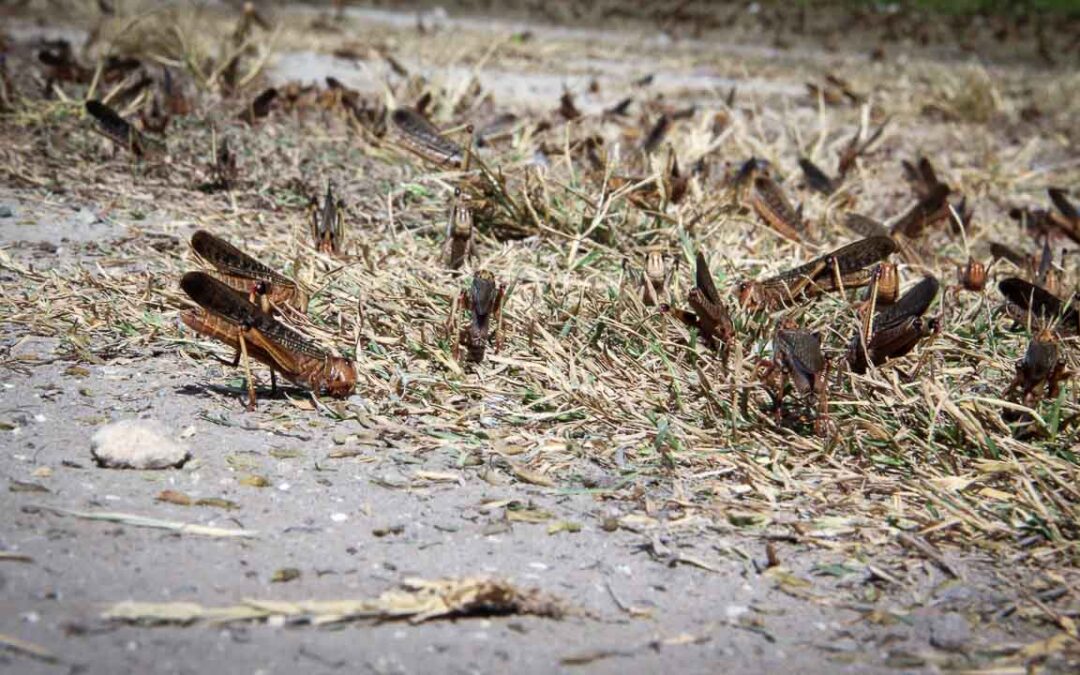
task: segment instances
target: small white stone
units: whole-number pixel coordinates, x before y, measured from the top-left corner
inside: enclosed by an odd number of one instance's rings
[[[170,438],[166,429],[158,421],[133,419],[108,424],[100,428],[91,438],[91,452],[98,465],[107,468],[158,469],[182,466],[191,456],[186,447]]]
[[[345,522],[348,518],[347,514],[338,512],[339,513],[333,513],[330,517],[332,521],[338,523]]]

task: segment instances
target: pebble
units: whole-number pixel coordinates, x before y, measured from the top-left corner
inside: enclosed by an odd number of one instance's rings
[[[947,612],[932,619],[930,625],[930,644],[937,648],[948,651],[961,651],[970,641],[972,636],[970,626],[967,620],[962,614],[955,612]]]
[[[104,425],[96,431],[91,440],[91,453],[99,466],[106,468],[155,469],[180,467],[192,456],[184,445],[170,438],[167,430],[159,421],[148,419],[130,419]]]
[[[10,218],[14,216],[14,212],[13,208],[7,205],[0,205],[0,218]]]

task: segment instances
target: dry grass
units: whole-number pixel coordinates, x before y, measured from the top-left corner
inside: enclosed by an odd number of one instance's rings
[[[667,138],[685,174],[699,158],[708,169],[681,203],[650,212],[634,204],[627,188],[612,189],[611,175],[660,180],[666,150],[647,161],[635,147],[663,107],[681,108],[678,98],[650,99],[647,90],[635,90],[634,116],[620,120],[591,114],[567,124],[555,114],[496,100],[450,75],[426,83],[398,78],[390,86],[399,102],[432,91],[435,122],[444,127],[483,122],[508,109],[526,118],[511,137],[481,151],[482,160],[505,177],[505,187],[494,191],[480,175],[434,170],[346,120],[339,110],[279,109],[253,129],[234,120],[243,102],[206,92],[193,114],[172,123],[169,166],[136,165],[104,148],[82,117],[76,90],[70,103],[27,98],[2,123],[4,180],[48,201],[54,191],[102,205],[117,221],[131,223],[130,238],[100,245],[96,262],[43,269],[0,249],[0,267],[12,280],[0,294],[4,330],[59,337],[72,360],[91,362],[156,353],[198,378],[237,377],[202,365],[214,346],[178,327],[179,275],[195,265],[184,239],[196,225],[225,237],[315,289],[306,332],[357,360],[359,393],[346,402],[319,401],[315,413],[267,401],[258,415],[283,428],[308,424],[310,418],[355,419],[388,447],[455,448],[464,467],[511,467],[516,479],[638,504],[626,527],[696,516],[751,533],[784,530],[825,547],[899,554],[915,540],[932,552],[954,547],[981,552],[1033,589],[1071,578],[1080,558],[1080,466],[1077,455],[1079,407],[1073,382],[1018,423],[1006,421],[1018,405],[1000,398],[1028,341],[997,311],[1003,302],[992,282],[983,294],[947,290],[930,311],[942,317],[943,333],[898,363],[858,376],[846,372],[840,357],[859,321],[848,298],[826,297],[791,312],[801,325],[823,332],[826,356],[833,356],[830,438],[816,438],[804,406],[791,400],[783,425],[773,423],[767,394],[754,374],[777,317],[734,313],[739,338],[729,370],[673,320],[640,303],[643,251],[659,246],[679,266],[663,299],[684,307],[695,251],[705,250],[722,294],[732,299],[733,284],[786,268],[854,238],[838,226],[843,205],[798,188],[796,157],[808,154],[827,170],[865,112],[857,107],[819,108],[810,100],[740,92],[732,109],[718,96],[672,126]],[[859,211],[887,219],[910,203],[898,162],[925,152],[950,184],[977,204],[975,225],[964,239],[937,228],[920,241],[921,261],[902,268],[906,286],[930,270],[949,286],[968,251],[985,260],[991,239],[1035,249],[1004,213],[1007,202],[1036,203],[1047,185],[1076,185],[1080,175],[1050,127],[1042,138],[1013,117],[1003,129],[985,124],[1022,103],[1009,97],[1014,82],[973,67],[948,72],[918,63],[887,76],[882,65],[848,69],[855,89],[872,94],[867,117],[893,116],[890,127],[843,187]],[[454,362],[444,328],[453,298],[468,282],[438,265],[447,211],[455,184],[489,199],[478,242],[480,265],[511,286],[504,319],[506,348],[479,366]],[[821,247],[791,244],[766,228],[722,186],[723,172],[752,154],[771,160],[818,229]],[[331,179],[349,204],[347,260],[317,255],[307,237],[306,201]],[[428,60],[474,68],[495,48],[504,68],[522,62],[532,46],[468,33],[453,41],[423,43]],[[210,121],[240,154],[241,183],[230,193],[203,194],[211,145]],[[400,55],[429,39],[402,28],[384,38],[321,35],[320,51],[355,41]],[[608,176],[590,172],[576,141],[598,134],[609,150]],[[531,57],[546,63],[565,57],[566,44],[537,44]],[[921,116],[929,99],[953,110],[960,125]],[[304,33],[295,25],[281,30],[281,45],[297,45]],[[214,36],[204,23],[200,53],[214,54]],[[1069,256],[1064,288],[1076,288],[1076,257]],[[674,48],[658,69],[691,58]],[[797,77],[818,77],[811,66],[792,65]],[[549,166],[529,166],[542,147]],[[553,123],[547,132],[533,132],[541,117]],[[1032,86],[1053,88],[1050,74]],[[509,227],[522,239],[502,240]],[[717,114],[729,124],[714,131]],[[999,262],[993,274],[1013,272]],[[905,377],[920,362],[918,378]]]

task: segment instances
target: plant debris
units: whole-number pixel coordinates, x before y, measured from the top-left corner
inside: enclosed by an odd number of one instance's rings
[[[104,619],[142,625],[191,624],[205,621],[216,624],[243,621],[263,621],[279,618],[289,624],[322,625],[358,621],[403,620],[413,624],[445,618],[529,615],[560,619],[572,611],[571,607],[558,598],[534,589],[520,589],[506,581],[480,578],[434,580],[408,579],[399,587],[370,600],[333,600],[275,601],[251,599],[237,605],[212,607],[186,602],[161,603],[121,602],[110,607],[102,615]]]

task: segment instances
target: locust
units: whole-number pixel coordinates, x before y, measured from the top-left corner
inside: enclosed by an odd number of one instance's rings
[[[704,255],[699,251],[696,255],[695,286],[689,290],[687,300],[693,312],[676,309],[666,304],[660,305],[660,311],[673,316],[689,327],[697,330],[704,344],[711,349],[723,349],[726,360],[729,345],[735,335],[734,325],[727,308],[720,297]]]
[[[935,318],[923,318],[924,314],[937,295],[940,285],[936,278],[928,276],[911,288],[894,304],[875,314],[868,313],[866,319],[849,344],[847,358],[852,371],[858,374],[865,373],[870,362],[877,367],[890,359],[895,359],[906,356],[922,339],[940,331],[940,321]]]
[[[765,175],[758,175],[753,180],[753,188],[751,192],[750,201],[751,206],[760,218],[775,231],[786,238],[799,242],[807,239],[807,228],[801,214],[801,209],[797,211],[791,205],[781,187],[771,178]]]
[[[1017,311],[1013,315],[1019,322],[1030,320],[1039,324],[1045,324],[1060,319],[1060,329],[1075,335],[1080,329],[1080,310],[1071,302],[1067,302],[1039,286],[1016,277],[1010,277],[999,282],[999,289],[1002,294]]]
[[[1064,190],[1052,187],[1046,190],[1055,210],[1050,210],[1039,208],[1026,208],[1018,207],[1010,209],[1009,215],[1027,229],[1039,234],[1046,236],[1053,234],[1063,235],[1075,243],[1080,244],[1080,211],[1072,204]]]
[[[467,260],[476,258],[474,232],[474,217],[472,209],[460,188],[456,188],[454,194],[449,213],[445,240],[443,248],[443,257],[450,270],[459,270]]]
[[[477,363],[482,362],[488,345],[494,340],[496,352],[501,350],[502,343],[501,318],[502,304],[506,289],[502,284],[497,285],[494,277],[490,272],[482,270],[475,273],[471,286],[454,304],[451,310],[451,328],[458,308],[467,309],[471,318],[469,324],[459,332],[454,350],[455,359],[460,357],[459,347],[465,347],[468,360]],[[452,334],[452,329],[447,332]]]
[[[274,87],[269,87],[256,96],[251,102],[238,116],[238,118],[253,126],[257,120],[267,117],[271,111],[274,101],[279,97],[279,91]]]
[[[890,121],[888,117],[882,121],[880,125],[863,140],[862,139],[864,128],[861,126],[844,148],[840,151],[837,166],[837,177],[833,183],[837,185],[843,182],[850,171],[854,168],[859,157],[866,153],[869,148],[880,138]]]
[[[329,255],[340,255],[343,250],[344,234],[344,202],[340,199],[335,199],[333,192],[332,184],[328,182],[321,209],[316,198],[312,197],[309,207],[309,229],[316,248],[321,253]]]
[[[191,247],[200,258],[215,269],[213,276],[230,287],[248,296],[251,302],[257,301],[262,311],[268,315],[288,307],[301,313],[307,312],[308,295],[297,283],[258,261],[224,240],[202,229],[194,233],[191,239]]]
[[[871,295],[876,297],[876,303],[880,305],[889,305],[895,303],[900,294],[900,281],[897,264],[884,262],[878,264],[875,270],[875,277]]]
[[[981,292],[985,287],[987,279],[987,269],[985,264],[969,256],[968,260],[966,264],[957,266],[957,272],[958,286],[966,290],[973,292]]]
[[[803,172],[808,187],[826,196],[833,194],[837,190],[838,183],[831,178],[821,169],[808,158],[804,157],[798,160],[799,165]]]
[[[760,369],[762,380],[773,397],[775,418],[778,424],[782,414],[782,404],[789,380],[797,394],[801,397],[813,395],[817,403],[817,412],[815,420],[815,432],[822,436],[826,435],[828,423],[827,402],[827,385],[829,362],[822,354],[820,334],[798,328],[792,320],[785,320],[776,330],[773,337],[773,358],[762,362]]]
[[[355,389],[357,378],[354,364],[346,358],[334,356],[280,323],[238,291],[207,273],[195,271],[186,273],[181,281],[181,288],[201,308],[184,312],[181,316],[183,322],[198,333],[218,340],[236,350],[237,356],[232,365],[238,365],[242,358],[247,381],[249,410],[254,410],[256,403],[255,388],[249,360],[253,358],[271,368],[272,388],[276,390],[275,372],[279,372],[292,382],[320,393],[340,398],[348,397]]]
[[[740,305],[751,310],[764,308],[771,309],[787,303],[795,303],[801,298],[811,298],[821,293],[870,285],[874,281],[875,272],[866,267],[883,260],[896,250],[896,244],[892,238],[885,236],[874,236],[854,242],[780,274],[760,281],[748,281],[740,283],[738,291]]]
[[[893,235],[901,234],[910,239],[918,239],[928,226],[943,219],[948,216],[948,208],[947,199],[950,192],[949,186],[939,183],[930,188],[920,200],[893,223],[890,229]]]
[[[1050,327],[1044,327],[1031,340],[1023,358],[1016,363],[1016,374],[1002,396],[1007,399],[1017,388],[1021,389],[1023,404],[1030,408],[1039,402],[1044,396],[1037,390],[1045,384],[1045,396],[1051,399],[1056,398],[1060,391],[1060,382],[1071,375],[1066,369],[1066,364],[1061,355],[1058,341]]]
[[[863,237],[868,237],[891,236],[889,230],[880,222],[874,219],[864,215],[856,213],[847,213],[843,222],[844,226],[853,232]]]
[[[642,303],[646,306],[655,306],[659,304],[659,298],[665,289],[668,278],[665,262],[660,250],[651,250],[646,253],[645,268],[642,277]]]
[[[460,146],[443,135],[436,127],[417,111],[407,107],[398,107],[390,114],[395,140],[408,151],[428,161],[441,166],[448,166],[456,168],[464,164],[465,153]]]
[[[138,158],[150,157],[162,154],[165,148],[164,143],[159,139],[152,138],[140,132],[132,125],[117,114],[113,109],[97,100],[88,100],[85,104],[85,110],[96,120],[95,129],[98,133],[114,142],[115,144],[128,150]]]
[[[214,190],[231,190],[236,183],[239,173],[236,154],[230,149],[227,138],[223,137],[213,152],[214,160],[209,167],[210,180],[203,188],[209,191]]]

